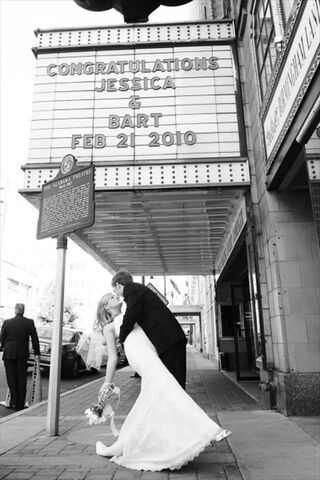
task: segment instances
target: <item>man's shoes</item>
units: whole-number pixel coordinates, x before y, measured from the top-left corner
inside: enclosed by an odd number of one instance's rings
[[[9,406],[5,406],[5,408],[9,409],[16,410],[16,406],[14,405],[7,405]]]
[[[215,440],[217,442],[219,442],[228,437],[232,435],[232,432],[228,430],[223,429],[220,433],[216,435]]]

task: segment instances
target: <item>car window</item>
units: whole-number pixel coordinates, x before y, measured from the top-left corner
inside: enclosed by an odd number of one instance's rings
[[[75,332],[74,330],[63,329],[62,334],[62,340],[65,341],[69,341],[73,340],[72,337],[74,336]]]
[[[66,342],[75,341],[75,334],[79,334],[79,332],[73,330],[67,329],[63,329],[62,332],[62,341]],[[38,327],[37,329],[39,339],[40,338],[52,339],[52,327]]]
[[[38,337],[50,339],[52,338],[52,328],[50,327],[38,327],[37,329]]]
[[[63,339],[64,341],[73,342],[77,344],[81,336],[82,332],[77,331],[73,330],[63,329],[63,334],[62,332]]]

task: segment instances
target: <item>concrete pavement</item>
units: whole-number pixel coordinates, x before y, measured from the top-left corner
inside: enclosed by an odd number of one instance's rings
[[[232,429],[233,434],[229,441],[230,446],[239,466],[243,476],[247,480],[313,480],[320,479],[319,443],[288,418],[278,413],[269,410],[259,411],[251,412],[224,412],[217,416],[222,424],[228,424],[228,428]]]
[[[95,442],[100,439],[106,443],[113,440],[110,428],[105,425],[87,427],[83,415],[84,410],[96,400],[97,391],[103,380],[99,379],[62,395],[60,401],[59,436],[49,437],[46,431],[46,401],[0,420],[1,438],[0,479],[17,480],[179,480],[319,480],[320,459],[319,454],[319,418],[300,417],[294,420],[263,408],[256,400],[223,374],[212,369],[212,363],[195,350],[189,347],[188,363],[187,391],[213,419],[233,432],[232,436],[216,445],[208,448],[196,459],[178,471],[148,472],[137,472],[120,467],[95,454]],[[121,387],[121,403],[117,412],[116,423],[119,428],[140,391],[140,380],[130,377],[132,370],[128,367],[116,372],[115,383]]]

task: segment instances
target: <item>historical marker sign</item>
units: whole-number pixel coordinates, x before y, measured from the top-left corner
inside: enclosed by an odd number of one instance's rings
[[[55,179],[43,185],[42,190],[37,234],[37,238],[41,239],[63,235],[85,227],[91,226],[94,222],[94,166],[78,169],[74,163],[75,158],[71,155],[67,155],[62,162],[59,173]],[[63,173],[71,171],[68,175]]]

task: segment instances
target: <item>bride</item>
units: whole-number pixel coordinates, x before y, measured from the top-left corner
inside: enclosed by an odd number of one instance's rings
[[[102,456],[111,457],[111,461],[130,469],[139,470],[159,471],[165,469],[178,469],[194,458],[214,441],[218,442],[230,435],[231,432],[223,429],[208,417],[206,413],[194,402],[163,364],[159,357],[155,348],[139,325],[135,324],[134,328],[127,337],[124,343],[125,352],[130,365],[141,377],[141,392],[123,424],[118,439],[109,447],[98,441],[96,445],[96,453]],[[114,294],[109,293],[103,296],[99,304],[97,314],[97,321],[103,330],[108,352],[108,361],[106,371],[105,385],[111,384],[117,364],[117,358],[116,339],[119,334],[123,316],[121,312],[122,301]]]

